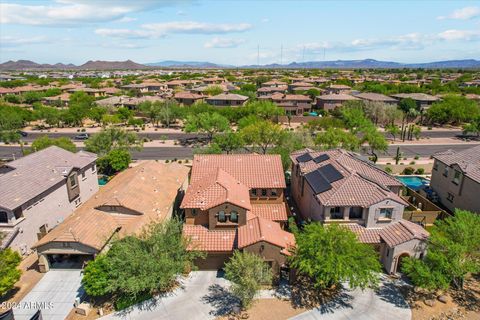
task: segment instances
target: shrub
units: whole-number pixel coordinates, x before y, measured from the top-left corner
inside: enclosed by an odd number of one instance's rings
[[[415,165],[416,162],[414,161],[412,161],[408,164],[413,165]]]
[[[387,166],[387,167],[384,168],[384,170],[388,173],[392,173],[393,172],[392,168]]]
[[[415,155],[414,159],[417,160],[419,159],[419,156],[417,155]]]
[[[415,174],[423,175],[425,173],[425,169],[423,168],[418,168],[415,172]]]
[[[403,174],[406,175],[412,175],[415,171],[416,170],[412,167],[407,167],[403,170]]]

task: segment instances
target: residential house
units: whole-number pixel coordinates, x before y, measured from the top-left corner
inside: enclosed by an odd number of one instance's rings
[[[191,105],[198,101],[203,101],[204,97],[202,94],[192,93],[187,91],[183,91],[181,92],[175,93],[174,98],[178,103],[185,105]]]
[[[98,189],[97,171],[95,162],[97,158],[95,154],[82,151],[75,153],[70,152],[55,146],[51,146],[14,161],[7,163],[0,167],[0,231],[6,235],[1,247],[10,247],[24,254],[28,254],[32,245],[65,219],[78,207],[92,196]]]
[[[106,96],[106,94],[104,90],[103,89],[85,88],[76,88],[74,89],[70,89],[66,91],[69,93],[74,93],[80,91],[84,92],[87,94],[92,96],[96,98]]]
[[[270,96],[260,97],[259,99],[272,101],[280,107],[284,109],[287,115],[303,115],[304,112],[309,112],[312,106],[311,104],[312,100],[309,96],[297,94],[287,94],[277,93]]]
[[[273,94],[278,93],[284,93],[287,91],[288,87],[288,86],[284,85],[286,86],[274,86],[262,87],[257,90],[257,96],[260,97],[267,97]]]
[[[205,101],[209,104],[215,106],[221,107],[232,106],[232,107],[244,105],[248,99],[248,98],[249,97],[238,94],[228,93],[224,93],[210,97],[208,97]]]
[[[338,84],[331,84],[331,85],[327,87],[327,93],[330,94],[347,94],[351,92],[351,87],[346,85]]]
[[[326,95],[321,95],[316,97],[316,104],[317,108],[325,110],[333,110],[337,108],[342,106],[345,102],[350,101],[360,101],[360,99],[354,96],[346,94],[328,94]]]
[[[423,93],[401,93],[397,94],[391,95],[394,99],[395,98],[400,101],[401,100],[406,98],[410,98],[414,100],[420,110],[425,110],[429,108],[433,103],[442,100],[438,97]]]
[[[197,250],[206,252],[206,259],[198,259],[195,264],[201,269],[221,269],[232,255],[234,250],[241,250],[256,253],[263,257],[277,273],[285,265],[287,257],[290,253],[289,249],[295,243],[293,234],[283,230],[288,218],[288,210],[284,200],[284,191],[286,187],[284,173],[280,156],[276,155],[236,154],[232,155],[194,155],[190,185],[180,206],[185,210],[186,222],[183,229],[184,235],[191,240],[190,250]]]
[[[394,105],[398,104],[398,100],[395,99],[391,97],[381,94],[369,92],[365,92],[363,93],[355,94],[354,96],[363,100],[367,102],[380,103]]]
[[[108,245],[113,237],[123,237],[127,235],[137,235],[142,232],[147,225],[154,222],[161,222],[170,218],[177,209],[185,190],[188,186],[188,178],[189,168],[176,163],[166,164],[155,161],[147,161],[137,166],[123,171],[111,180],[71,215],[34,245],[38,255],[40,271],[47,272],[52,267],[61,266],[62,262],[91,260],[96,255],[108,249]]]
[[[435,191],[438,196],[440,203],[452,213],[456,208],[470,211],[480,213],[480,145],[463,151],[458,151],[449,150],[444,152],[438,153],[433,156],[434,162],[431,178],[430,187]]]
[[[380,259],[388,273],[396,273],[402,260],[405,256],[422,257],[425,249],[425,242],[429,233],[420,226],[410,221],[402,220],[404,209],[409,204],[399,195],[402,184],[396,179],[354,153],[338,149],[320,152],[306,149],[291,154],[292,166],[291,192],[301,217],[305,220],[318,221],[327,225],[333,223],[343,225],[355,232],[361,242],[372,244],[380,254]]]

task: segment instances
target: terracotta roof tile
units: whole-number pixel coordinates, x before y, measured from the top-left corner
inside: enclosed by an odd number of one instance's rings
[[[408,241],[415,239],[421,240],[425,240],[429,237],[429,232],[419,225],[409,221],[401,219],[403,220],[398,221],[387,226],[380,231],[380,237],[386,242],[389,247],[393,247]]]
[[[186,238],[190,240],[188,249],[191,250],[214,252],[230,252],[237,248],[237,230],[210,230],[201,225],[191,225],[185,224],[183,227],[183,233]]]
[[[287,211],[286,204],[282,202],[283,203],[267,204],[252,204],[252,209],[251,213],[255,216],[258,216],[265,219],[273,221],[279,221],[284,222],[288,220],[288,216]]]

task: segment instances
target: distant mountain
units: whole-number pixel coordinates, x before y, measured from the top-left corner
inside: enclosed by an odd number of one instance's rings
[[[236,66],[230,65],[225,65],[217,64],[209,62],[195,61],[183,61],[167,60],[165,61],[150,63],[144,65],[157,67],[178,68],[233,68]]]
[[[480,61],[472,59],[439,61],[426,63],[402,63],[387,61],[380,61],[372,59],[366,59],[362,60],[346,60],[324,61],[293,62],[288,64],[246,65],[238,67],[231,65],[225,65],[199,61],[180,61],[170,60],[145,64],[140,64],[130,60],[122,61],[89,61],[79,66],[59,63],[53,65],[49,64],[39,64],[28,60],[8,61],[0,64],[0,70],[115,70],[157,68],[189,68],[193,69],[197,68],[214,69],[239,68],[292,69],[299,69],[303,68],[310,69],[389,69],[412,68],[437,69],[445,69],[449,68],[458,69],[480,69]]]
[[[347,60],[325,61],[312,61],[299,63],[295,62],[283,65],[278,64],[256,65],[242,66],[242,68],[278,68],[295,69],[299,68],[314,69],[381,69],[416,68],[458,68],[462,69],[471,68],[480,68],[480,61],[472,59],[462,60],[453,60],[423,63],[410,63],[412,64],[386,61],[380,61],[372,59],[365,59],[363,60]]]
[[[94,61],[90,60],[84,64],[77,67],[78,69],[85,70],[107,70],[130,69],[143,69],[148,68],[148,66],[136,63],[130,60],[122,61]]]
[[[0,64],[0,70],[75,70],[73,69],[82,70],[108,70],[131,69],[144,69],[150,67],[140,64],[136,63],[130,60],[122,61],[89,61],[82,65],[78,66],[72,64],[68,64],[58,63],[53,65],[49,64],[39,64],[32,61],[26,60],[19,60],[17,61],[8,61],[4,63]]]

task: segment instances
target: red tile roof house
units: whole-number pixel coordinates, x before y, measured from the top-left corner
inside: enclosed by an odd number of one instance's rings
[[[206,101],[208,104],[219,107],[233,106],[242,106],[247,102],[248,98],[247,96],[239,95],[240,94],[227,93],[223,93],[218,95],[207,98]]]
[[[260,99],[265,100],[269,100],[275,103],[280,107],[284,109],[287,115],[303,115],[304,112],[309,112],[312,107],[311,103],[312,101],[310,97],[305,95],[295,94],[287,94],[277,93],[270,96],[261,97]]]
[[[378,250],[382,264],[388,273],[397,273],[402,259],[407,256],[422,258],[425,250],[426,242],[429,233],[418,224],[402,219],[404,208],[409,204],[399,195],[402,184],[393,177],[368,162],[361,159],[359,155],[339,149],[335,149],[321,152],[305,149],[291,154],[292,166],[291,192],[301,217],[306,220],[320,221],[325,224],[335,223],[344,225],[356,233],[361,242],[372,244]]]
[[[186,91],[181,91],[183,92],[179,92],[175,93],[174,98],[177,102],[183,105],[191,105],[198,101],[202,101],[205,97],[201,94],[193,93]]]
[[[205,270],[223,268],[224,264],[232,255],[234,250],[241,250],[255,253],[263,257],[271,266],[276,273],[285,265],[289,250],[295,243],[294,235],[282,229],[288,218],[287,207],[284,201],[285,178],[280,156],[276,155],[237,154],[233,155],[195,155],[193,162],[190,184],[180,207],[185,211],[184,235],[190,239],[190,250],[199,250],[207,253],[206,259],[200,259],[195,262],[198,267]]]
[[[356,97],[346,94],[329,94],[325,95],[321,95],[316,97],[316,105],[319,109],[328,110],[333,110],[343,105],[345,102],[350,101],[360,101],[360,99]]]

